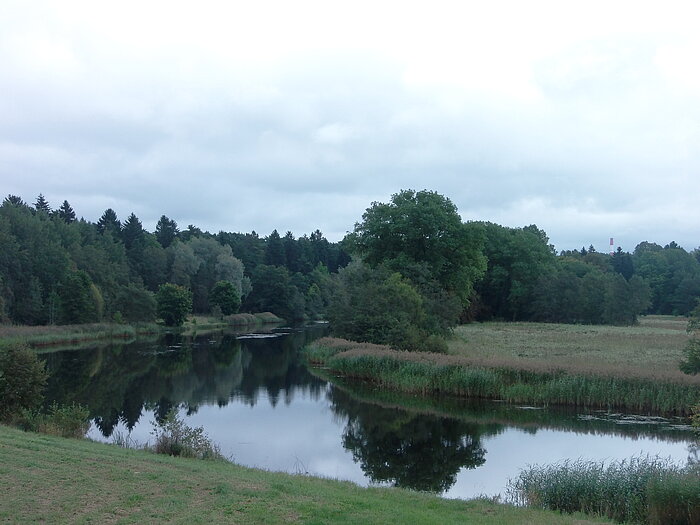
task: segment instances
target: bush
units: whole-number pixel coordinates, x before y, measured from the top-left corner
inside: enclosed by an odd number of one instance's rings
[[[0,351],[0,421],[11,422],[21,416],[23,411],[38,409],[43,399],[43,391],[45,387],[47,376],[44,362],[38,359],[37,355],[24,344],[14,344]]]
[[[26,430],[57,436],[68,438],[83,438],[90,428],[89,413],[88,408],[79,404],[61,405],[54,403],[49,407],[48,413],[42,413],[38,411],[32,411],[28,410],[24,412],[19,422],[21,427]]]
[[[181,326],[184,322],[187,315],[192,309],[192,293],[184,287],[174,284],[168,283],[160,286],[156,296],[157,308],[158,314],[167,326]]]
[[[152,449],[155,453],[199,459],[224,459],[219,448],[204,432],[203,427],[191,428],[183,420],[178,417],[177,410],[173,408],[166,416],[163,421],[157,424],[154,421],[152,434],[155,438],[155,443]]]

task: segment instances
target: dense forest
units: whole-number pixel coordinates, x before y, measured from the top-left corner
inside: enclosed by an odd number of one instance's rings
[[[431,345],[431,337],[443,335],[458,322],[493,319],[598,324],[633,324],[641,313],[688,315],[700,298],[700,250],[689,252],[673,242],[665,246],[643,242],[630,253],[618,249],[613,255],[597,252],[594,247],[557,253],[542,230],[533,225],[515,229],[486,222],[463,222],[450,200],[434,192],[403,190],[388,203],[372,203],[350,234],[340,243],[329,242],[319,230],[297,238],[290,232],[282,236],[276,230],[264,237],[254,233],[206,232],[193,225],[181,230],[175,221],[163,215],[152,233],[145,230],[135,213],[122,220],[109,208],[94,223],[78,217],[67,200],[54,210],[41,194],[32,205],[10,194],[0,208],[0,322],[20,324],[70,324],[105,320],[152,321],[157,317],[155,294],[164,283],[179,285],[191,293],[193,313],[222,313],[216,300],[217,286],[224,282],[235,291],[242,312],[270,311],[289,321],[329,317],[340,334],[408,348]]]

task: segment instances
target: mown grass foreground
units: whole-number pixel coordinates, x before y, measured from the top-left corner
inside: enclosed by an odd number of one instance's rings
[[[494,525],[507,524],[567,524],[612,523],[578,514],[571,516],[553,512],[496,504],[486,501],[445,500],[435,496],[398,489],[362,488],[351,483],[249,469],[223,461],[210,461],[176,458],[82,440],[73,440],[23,432],[0,425],[0,521],[12,523],[42,522],[51,523],[254,523],[361,524],[374,523],[447,524],[452,523]]]
[[[439,394],[470,398],[495,399],[514,403],[567,405],[588,408],[610,408],[668,415],[688,415],[692,406],[700,402],[700,377],[680,373],[660,378],[633,374],[620,375],[616,369],[608,370],[603,367],[572,370],[538,361],[509,360],[506,355],[488,359],[479,356],[473,357],[417,352],[395,351],[385,346],[353,342],[335,338],[323,338],[306,347],[306,357],[312,364],[328,368],[332,373],[351,378],[370,381],[384,388],[425,395]]]

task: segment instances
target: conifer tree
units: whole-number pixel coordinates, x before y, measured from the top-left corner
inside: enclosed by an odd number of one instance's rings
[[[75,212],[70,205],[67,200],[64,200],[62,204],[57,211],[58,217],[68,224],[75,222],[76,218]]]

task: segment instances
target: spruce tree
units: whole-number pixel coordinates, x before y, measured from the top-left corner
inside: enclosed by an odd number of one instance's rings
[[[67,200],[64,200],[62,204],[57,211],[58,217],[68,224],[75,222],[76,218],[75,212],[70,205]]]

